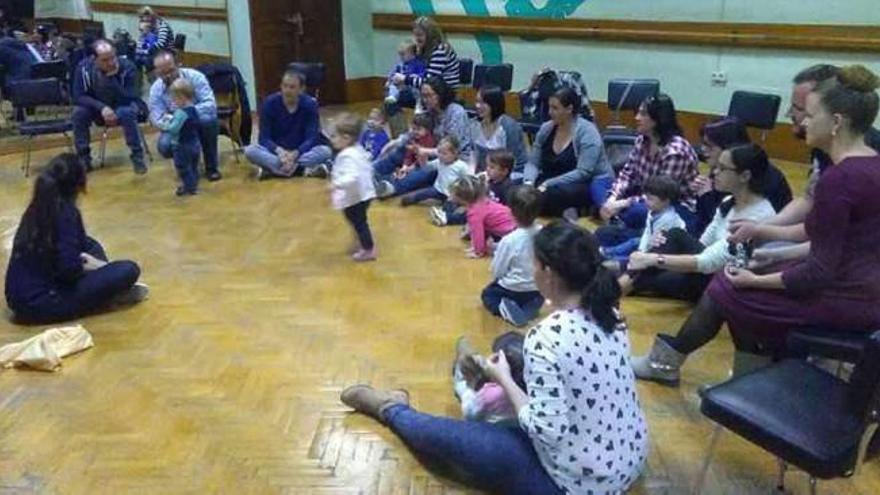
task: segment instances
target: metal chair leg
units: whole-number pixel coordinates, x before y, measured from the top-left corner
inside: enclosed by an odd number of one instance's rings
[[[153,161],[153,157],[146,139],[146,136],[140,126],[138,126],[138,130],[140,137],[142,141],[143,148],[148,159],[151,165]]]
[[[817,480],[816,478],[811,476],[809,481],[810,485],[810,494],[813,495],[817,495],[818,491],[817,490]]]
[[[788,466],[786,462],[782,458],[777,458],[778,466],[779,464],[779,469],[777,485],[777,491],[784,492],[785,488],[785,476]]]
[[[29,177],[29,172],[30,158],[32,142],[32,136],[28,135],[27,138],[27,143],[25,156],[25,160],[22,168],[23,168],[24,175],[26,178]]]
[[[66,139],[68,151],[71,153],[74,153],[74,150],[73,143],[70,137],[67,132],[64,132],[63,135]]]
[[[712,462],[717,444],[723,431],[723,427],[717,424],[714,427],[710,441],[709,450],[705,457],[705,458],[700,470],[697,481],[692,491],[692,495],[701,495],[707,474]]]
[[[101,141],[100,161],[99,163],[101,168],[103,168],[105,164],[106,149],[108,138],[108,128],[104,126],[102,134]]]

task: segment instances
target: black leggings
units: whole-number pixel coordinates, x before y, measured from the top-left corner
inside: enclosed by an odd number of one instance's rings
[[[650,294],[668,298],[679,299],[694,302],[699,300],[711,280],[712,275],[700,273],[682,273],[654,268],[650,268],[642,271],[629,273],[633,284],[633,294]],[[705,249],[702,244],[683,229],[671,229],[665,233],[666,243],[658,248],[652,248],[649,252],[671,255],[695,255],[700,253]]]
[[[343,210],[344,215],[355,231],[362,248],[366,250],[373,250],[374,244],[367,218],[367,211],[370,204],[370,199],[348,207]]]

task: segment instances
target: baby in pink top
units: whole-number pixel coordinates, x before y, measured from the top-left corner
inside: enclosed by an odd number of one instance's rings
[[[455,181],[450,189],[452,201],[467,208],[467,223],[471,239],[471,246],[466,252],[467,256],[473,258],[481,258],[490,255],[495,241],[500,239],[517,228],[516,222],[509,208],[505,205],[491,200],[488,196],[488,190],[485,182],[475,176],[468,176]]]
[[[456,345],[457,356],[453,368],[453,376],[454,390],[461,403],[463,419],[473,421],[483,421],[493,423],[516,420],[517,414],[502,387],[488,378],[483,370],[485,358],[476,353],[463,336]],[[493,352],[504,351],[514,379],[525,389],[522,377],[523,369],[522,334],[511,331],[497,338],[493,344]]]

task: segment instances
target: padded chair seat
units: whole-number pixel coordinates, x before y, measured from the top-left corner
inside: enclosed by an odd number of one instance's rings
[[[21,135],[32,136],[62,133],[67,132],[71,132],[73,128],[72,122],[65,119],[55,119],[57,120],[35,121],[27,121],[19,124],[19,132]]]
[[[638,137],[638,132],[632,129],[624,128],[611,127],[605,129],[602,134],[602,138],[605,145],[634,145],[636,140]]]
[[[787,360],[711,387],[702,392],[701,410],[704,415],[789,463],[802,469],[814,476],[825,479],[846,476],[854,468],[860,437],[863,433],[862,419],[849,412],[847,383],[822,370],[800,360]],[[832,421],[828,418],[842,418]]]

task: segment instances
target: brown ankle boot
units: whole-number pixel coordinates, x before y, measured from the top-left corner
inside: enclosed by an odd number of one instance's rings
[[[379,391],[368,385],[362,384],[357,384],[344,389],[341,395],[341,402],[359,412],[367,415],[383,423],[384,419],[382,414],[388,407],[398,404],[409,405],[409,394],[404,390]]]

